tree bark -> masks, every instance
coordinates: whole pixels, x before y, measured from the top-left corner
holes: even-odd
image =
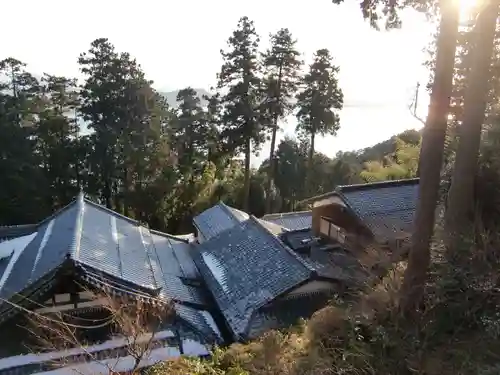
[[[453,79],[455,57],[458,33],[459,17],[459,9],[454,0],[440,0],[441,17],[438,40],[435,73],[428,113],[422,139],[422,146],[420,156],[420,170],[419,195],[414,222],[414,227],[412,237],[412,247],[410,251],[408,264],[400,293],[400,307],[403,314],[413,313],[421,304],[424,293],[424,287],[430,262],[430,243],[434,228],[435,218],[435,213],[438,197],[444,145]]]
[[[272,132],[271,145],[269,161],[269,166],[268,179],[266,189],[266,213],[272,213],[272,198],[271,194],[272,186],[274,181],[275,167],[276,166],[275,159],[275,151],[277,131],[277,116],[273,121],[273,127]]]
[[[243,209],[245,212],[249,212],[249,208],[250,186],[250,169],[251,147],[251,140],[249,137],[246,141],[245,150],[245,155],[244,178],[244,190],[243,205]]]
[[[310,145],[308,161],[308,167],[306,171],[306,192],[308,196],[311,196],[313,193],[311,177],[311,172],[313,167],[315,146],[315,132],[311,133]]]
[[[445,215],[445,231],[447,239],[447,252],[453,251],[454,246],[465,229],[467,224],[473,215],[474,205],[474,183],[477,171],[477,166],[482,127],[484,123],[489,84],[491,62],[493,53],[497,18],[499,14],[499,0],[490,0],[484,7],[477,18],[473,33],[473,44],[471,52],[470,72],[468,77],[464,101],[464,111],[463,120],[459,130],[459,142],[450,190],[448,196],[448,203]]]
[[[276,165],[275,156],[276,139],[278,127],[278,115],[273,115],[273,123],[271,143],[269,162],[269,169],[267,185],[266,192],[266,213],[272,213],[272,200],[271,191],[273,184]],[[278,93],[278,106],[281,98],[281,92],[282,72],[283,68],[280,64],[278,75],[277,89]]]

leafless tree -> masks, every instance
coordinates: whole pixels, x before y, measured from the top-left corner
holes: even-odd
[[[148,358],[151,352],[160,345],[158,334],[165,325],[172,319],[174,312],[171,304],[156,300],[127,297],[116,298],[106,294],[94,295],[103,303],[101,308],[106,312],[106,318],[95,320],[78,318],[63,312],[57,312],[45,314],[29,314],[30,323],[28,329],[38,342],[37,348],[32,348],[39,352],[64,352],[63,356],[54,355],[50,362],[55,368],[70,366],[75,366],[75,373],[87,374],[85,366],[92,362],[97,365],[109,374],[137,374],[142,365]],[[83,337],[83,333],[87,330],[105,327],[109,326],[109,331],[116,340],[116,347],[107,349],[111,351],[106,354],[105,358],[101,358],[98,351],[89,346]],[[120,370],[119,362],[125,357],[132,358],[134,363],[124,372]]]

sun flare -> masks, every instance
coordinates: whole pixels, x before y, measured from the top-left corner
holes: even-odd
[[[462,20],[465,20],[471,17],[478,9],[481,4],[484,3],[484,0],[455,0],[460,9],[460,16]]]

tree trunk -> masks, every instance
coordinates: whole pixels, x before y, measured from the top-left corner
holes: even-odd
[[[455,0],[440,0],[441,17],[439,33],[437,44],[437,51],[435,73],[428,113],[422,139],[422,146],[420,154],[420,171],[419,195],[414,222],[414,227],[412,237],[412,246],[409,256],[408,266],[405,273],[402,287],[400,293],[400,307],[403,314],[414,312],[421,304],[423,297],[428,268],[430,263],[430,243],[434,228],[435,218],[435,213],[438,197],[443,156],[444,143],[447,126],[447,119],[453,82],[454,64],[458,34],[459,16],[459,10]]]
[[[496,23],[499,11],[499,0],[491,0],[482,10],[477,19],[473,32],[474,43],[471,53],[471,59],[470,72],[468,77],[464,101],[464,111],[463,120],[459,130],[459,142],[445,216],[445,231],[447,238],[447,245],[448,251],[452,251],[457,240],[463,232],[467,223],[472,216],[474,207],[474,183],[477,171],[477,166],[482,126],[484,122],[488,91],[491,60],[494,50]]]
[[[311,173],[313,166],[315,147],[315,132],[312,132],[311,135],[309,152],[308,161],[308,167],[306,171],[305,170],[306,176],[306,195],[311,196],[312,193],[313,195],[312,188]]]
[[[104,173],[104,183],[103,196],[106,207],[106,208],[110,209],[114,208],[112,206],[112,195],[111,178],[110,178],[108,173]]]
[[[272,213],[272,199],[271,192],[273,184],[276,165],[275,158],[275,153],[276,139],[278,127],[278,115],[273,115],[273,123],[270,153],[269,162],[269,169],[267,185],[266,192],[266,202],[265,213]],[[278,96],[278,106],[281,98],[282,68],[283,69],[282,63],[279,68],[278,77],[277,88]]]
[[[251,140],[249,137],[246,141],[245,150],[245,155],[244,178],[244,184],[243,209],[245,212],[249,212],[249,207],[250,185],[250,169],[251,147]]]
[[[271,192],[274,180],[275,168],[276,164],[275,159],[275,151],[277,131],[277,126],[278,120],[276,116],[273,121],[273,125],[271,143],[269,162],[269,166],[268,179],[266,189],[266,210],[265,208],[266,213],[272,213],[272,197]]]

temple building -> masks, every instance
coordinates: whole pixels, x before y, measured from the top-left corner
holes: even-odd
[[[152,308],[171,312],[154,333],[154,345],[141,363],[143,367],[183,355],[208,356],[212,347],[250,340],[270,329],[287,328],[301,318],[307,318],[333,298],[361,285],[369,277],[369,273],[350,246],[349,237],[360,237],[380,243],[395,242],[410,232],[417,199],[418,179],[339,187],[333,192],[309,199],[310,211],[273,214],[258,218],[219,202],[193,219],[195,233],[183,236],[161,233],[93,202],[81,194],[70,204],[38,224],[6,227],[0,227],[0,346],[0,375],[23,374],[104,373],[102,361],[114,360],[115,371],[125,371],[134,361],[127,352],[127,341],[104,323],[109,315],[103,296],[118,300],[137,301]],[[33,316],[49,317],[64,314],[81,332],[85,346],[62,350],[34,350],[37,340],[26,327]],[[64,359],[64,366],[53,367],[56,359]]]

